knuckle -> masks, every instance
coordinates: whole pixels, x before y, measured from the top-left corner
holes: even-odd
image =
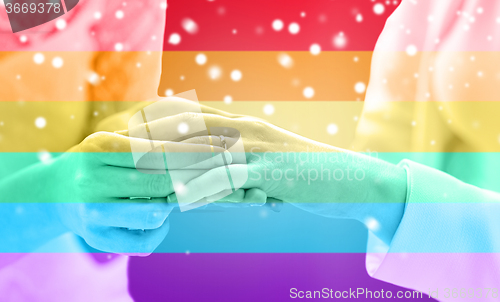
[[[168,216],[170,212],[169,210],[162,206],[156,206],[156,209],[151,210],[148,214],[147,221],[147,228],[150,229],[156,229],[161,227]]]
[[[99,152],[103,149],[102,146],[105,139],[108,135],[108,133],[104,132],[96,132],[86,137],[83,141],[81,145],[82,151],[91,152]]]
[[[208,146],[209,142],[209,139],[205,137],[199,136],[201,137],[195,137],[194,139],[194,143],[197,144],[207,144]]]
[[[154,238],[149,238],[146,240],[144,240],[140,243],[139,244],[140,253],[144,253],[149,254],[153,253],[156,248],[158,244],[155,242]]]
[[[92,227],[88,224],[84,224],[83,226],[82,224],[82,231],[81,229],[82,234],[80,234],[80,235],[88,245],[96,249],[103,250],[107,248],[102,244],[102,240],[99,240],[99,236],[95,234],[95,233]]]
[[[185,112],[181,114],[181,116],[187,119],[189,119],[196,118],[200,116],[200,114],[195,112]]]
[[[194,120],[195,120],[201,117],[202,116],[198,113],[192,112],[183,112],[178,115],[179,121],[180,122],[184,122],[188,124]]]
[[[220,167],[212,170],[215,178],[218,179],[223,179],[228,178],[227,174],[226,167]]]
[[[156,195],[162,196],[164,195],[166,196],[168,192],[167,191],[169,181],[169,177],[167,173],[164,174],[155,174],[150,177],[148,186],[149,186],[150,193],[151,192]]]
[[[160,219],[160,213],[159,213],[156,211],[150,211],[152,212],[148,213],[148,217],[146,223],[146,228],[149,229],[155,229],[160,227],[162,223],[162,219]]]
[[[99,221],[100,217],[107,216],[103,214],[103,205],[92,202],[87,202],[80,205],[81,209],[80,214],[83,219],[88,222]]]
[[[86,192],[92,189],[93,184],[95,184],[91,177],[88,177],[84,171],[80,170],[76,170],[75,173],[74,178],[74,182],[75,188],[80,194],[84,196]]]

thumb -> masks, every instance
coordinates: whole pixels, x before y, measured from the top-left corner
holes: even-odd
[[[249,176],[249,173],[258,166],[254,165],[230,165],[222,167],[215,168],[190,181],[182,188],[181,192],[176,192],[177,197],[181,203],[191,203],[206,197],[212,196],[226,190],[248,189],[255,188],[260,188],[262,185],[262,178],[253,178]],[[256,172],[253,172],[254,176]]]

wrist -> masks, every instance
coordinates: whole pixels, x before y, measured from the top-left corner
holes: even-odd
[[[4,179],[0,183],[0,189],[6,202],[1,203],[2,207],[0,217],[6,227],[0,230],[0,245],[3,251],[21,252],[22,253],[34,251],[40,246],[64,233],[68,230],[61,224],[55,208],[56,204],[51,198],[49,193],[54,185],[51,181],[51,177],[54,177],[54,171],[51,163],[47,164],[39,163],[16,173]]]
[[[64,174],[62,169],[64,165],[64,154],[61,155],[50,162],[44,164],[41,170],[40,176],[44,179],[44,184],[40,191],[39,202],[41,206],[41,210],[45,214],[40,217],[40,221],[44,221],[48,230],[58,236],[68,231],[67,227],[63,223],[60,215],[59,209],[62,203],[69,198],[62,181]]]
[[[360,212],[356,219],[366,225],[369,230],[387,244],[389,245],[400,223],[404,213],[407,191],[407,176],[404,168],[396,165],[385,162],[381,162],[380,169],[371,175],[373,185],[371,186],[372,190],[370,194],[370,198],[366,201],[366,206],[364,211]]]
[[[66,160],[66,152],[54,160],[47,168],[48,175],[46,176],[47,182],[44,199],[47,205],[46,209],[47,215],[51,219],[54,229],[61,233],[70,231],[67,225],[64,221],[66,217],[62,217],[61,213],[61,209],[67,203],[71,202],[72,195],[65,191],[69,189],[64,183],[67,173],[65,173],[65,167],[68,163]]]

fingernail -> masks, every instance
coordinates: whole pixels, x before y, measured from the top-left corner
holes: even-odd
[[[265,204],[274,212],[280,212],[282,209],[283,205],[283,201],[272,198],[268,198],[268,202]]]
[[[155,225],[157,223],[158,219],[157,220],[158,213],[154,211],[152,211],[148,213],[147,220],[147,224],[150,225]]]
[[[228,165],[232,163],[232,156],[230,152],[226,150],[225,150],[222,155],[225,159],[224,163]]]

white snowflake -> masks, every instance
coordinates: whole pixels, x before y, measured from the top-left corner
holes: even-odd
[[[58,30],[62,30],[66,28],[67,24],[65,20],[63,19],[58,19],[56,22],[56,27]]]
[[[57,69],[61,68],[63,66],[64,62],[62,58],[60,57],[57,57],[53,58],[52,62],[52,66]]]
[[[198,54],[195,58],[196,63],[199,65],[203,65],[207,62],[207,58],[205,54],[199,53],[201,54]]]
[[[36,64],[40,65],[41,64],[45,61],[45,56],[41,53],[36,53],[33,58],[33,59],[35,63]]]
[[[189,125],[187,123],[183,122],[181,122],[178,126],[177,131],[178,129],[179,134],[183,134],[183,135],[188,133],[189,129]]]
[[[379,15],[383,14],[385,10],[385,6],[384,5],[380,3],[377,3],[373,6],[373,10],[375,14]]]
[[[310,98],[314,97],[315,92],[313,88],[311,87],[307,87],[303,90],[303,94],[305,98],[310,99]]]
[[[276,31],[280,31],[282,30],[284,26],[283,22],[279,19],[275,19],[277,20],[274,20],[272,24],[272,28]]]
[[[343,32],[340,32],[334,37],[333,42],[334,46],[335,46],[338,48],[342,48],[346,46],[347,42],[347,40]]]
[[[315,55],[319,55],[321,51],[321,47],[320,45],[315,43],[310,46],[310,50],[311,54]]]
[[[287,54],[286,53],[282,53],[278,55],[278,60],[279,64],[286,68],[289,68],[293,67],[294,63],[293,59]]]
[[[233,99],[230,95],[226,95],[224,98],[224,103],[229,105],[230,104],[232,103]]]
[[[46,127],[47,122],[45,118],[43,117],[37,117],[35,120],[35,126],[40,129],[42,129]]]
[[[233,70],[230,75],[232,80],[238,82],[236,81],[240,81],[242,78],[242,74],[240,70]]]
[[[119,10],[115,12],[115,17],[118,19],[122,19],[124,16],[124,12],[120,10]]]
[[[414,45],[409,45],[408,47],[407,45],[406,51],[407,55],[411,56],[415,56],[416,55],[418,51],[416,46]]]
[[[171,44],[176,45],[180,43],[181,41],[181,36],[177,33],[172,33],[169,38],[168,42]]]
[[[182,22],[182,26],[185,31],[191,34],[196,34],[198,31],[198,27],[197,23],[193,20],[189,18],[185,18]]]
[[[298,23],[294,22],[293,22],[289,25],[288,29],[290,33],[294,35],[299,33],[300,29],[300,27]]]
[[[327,126],[327,133],[331,135],[334,135],[338,133],[338,126],[336,124],[332,123]]]
[[[222,71],[220,67],[216,66],[213,66],[209,68],[208,72],[209,76],[212,80],[216,80],[220,78],[222,74]]]
[[[380,224],[376,219],[372,217],[367,217],[369,218],[365,219],[365,224],[368,229],[373,232],[377,232],[380,228]]]
[[[122,43],[116,43],[114,46],[115,51],[123,51],[124,47]]]
[[[354,87],[355,92],[359,94],[360,94],[364,93],[366,89],[366,85],[362,82],[357,82]]]
[[[264,114],[269,115],[270,115],[274,114],[275,110],[274,106],[271,104],[266,104],[263,109],[264,113]]]

